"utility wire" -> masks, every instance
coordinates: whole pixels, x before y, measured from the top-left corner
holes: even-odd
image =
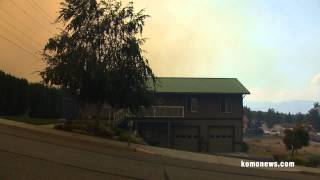
[[[27,49],[17,43],[12,40],[11,40],[0,34],[0,38],[1,38],[9,42],[20,49],[33,56],[37,58],[40,58],[37,56],[33,53]]]
[[[1,28],[5,30],[10,33],[10,37],[11,35],[14,39],[18,39],[21,40],[25,43],[34,48],[39,49],[39,47],[33,44],[34,43],[30,44],[28,43],[29,41],[24,38],[22,38],[19,36],[18,36],[11,31],[10,29],[5,26],[4,27],[1,23],[0,25],[0,29]]]
[[[29,30],[34,34],[33,29],[25,25],[22,21],[17,18],[13,16],[9,13],[3,9],[0,9],[0,11],[7,15],[8,17],[12,18],[16,21],[20,23],[19,24],[23,25],[25,28]]]
[[[28,16],[44,28],[48,30],[52,35],[53,33],[51,30],[41,23],[27,12],[22,8],[18,6],[15,2],[16,1],[11,0],[10,1],[12,4],[26,15]]]
[[[37,8],[38,6],[38,10],[39,8],[41,12],[42,10],[43,14],[45,14],[51,21],[55,19],[56,18],[54,18],[48,13],[46,13],[48,12],[44,10],[36,1],[32,0],[31,1]]]
[[[41,46],[39,47],[43,46],[42,44],[34,40],[35,39],[23,31],[16,27],[9,21],[4,18],[0,17],[0,19],[2,19],[4,21],[15,30],[15,31],[20,33],[23,34],[25,38],[29,38],[27,39],[35,44],[37,44],[37,46]],[[9,29],[7,28],[6,28],[7,30]]]
[[[30,0],[26,0],[26,3],[33,9],[38,12],[39,12],[39,14],[45,18],[51,23],[54,21],[50,19],[52,18],[48,17],[48,15],[47,14],[42,11],[44,10],[39,9],[39,7],[35,5],[34,4],[33,2],[32,4]]]

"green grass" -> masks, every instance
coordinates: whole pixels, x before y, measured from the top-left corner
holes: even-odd
[[[26,116],[0,116],[0,119],[4,119],[16,121],[21,122],[37,125],[42,125],[53,124],[61,122],[57,119],[51,119],[37,118],[33,118]]]

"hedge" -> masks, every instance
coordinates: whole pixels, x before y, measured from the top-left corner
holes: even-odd
[[[0,116],[12,116],[29,115],[30,117],[43,118],[58,118],[62,116],[62,107],[63,93],[61,90],[54,88],[50,88],[39,83],[30,84],[27,80],[15,77],[9,74],[0,71]]]

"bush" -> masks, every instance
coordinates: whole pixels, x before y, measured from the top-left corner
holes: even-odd
[[[0,91],[0,115],[7,115],[12,116],[10,115],[19,116],[24,115],[28,108],[28,82],[24,79],[20,79],[0,71],[0,82],[1,86]]]
[[[244,152],[248,152],[249,148],[248,144],[245,142],[244,141],[241,145],[241,151]]]
[[[309,155],[307,159],[308,159],[306,163],[305,164],[306,166],[313,167],[320,167],[320,156],[318,155]]]
[[[96,135],[103,137],[113,137],[116,133],[110,126],[106,125],[100,125],[98,130],[98,134]]]
[[[286,154],[273,154],[273,157],[274,161],[280,162],[281,161],[286,161],[288,158]]]
[[[122,141],[132,141],[132,137],[130,133],[128,132],[122,132],[119,136],[119,140]]]
[[[58,118],[62,116],[62,103],[63,95],[61,91],[57,89],[53,88],[46,87],[40,84],[30,84],[29,89],[29,99],[30,117],[47,118]]]
[[[298,156],[291,157],[291,156],[287,158],[287,161],[291,161],[295,162],[295,165],[306,165],[307,161],[305,158]]]

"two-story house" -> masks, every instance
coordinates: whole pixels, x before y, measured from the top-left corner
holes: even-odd
[[[146,142],[152,145],[190,151],[215,153],[216,152],[229,152],[240,151],[241,145],[243,141],[242,129],[243,107],[243,96],[250,93],[237,79],[231,78],[183,78],[163,77],[158,79],[160,84],[156,87],[156,100],[152,107],[144,110],[139,117],[135,119],[137,122],[139,132]]]

